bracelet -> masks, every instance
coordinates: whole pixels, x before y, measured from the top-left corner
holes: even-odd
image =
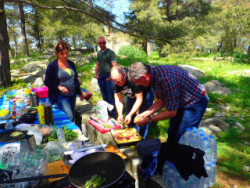
[[[151,120],[151,116],[148,116],[150,125],[152,122],[153,124],[152,118]]]

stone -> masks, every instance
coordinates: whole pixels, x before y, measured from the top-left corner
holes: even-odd
[[[47,69],[48,61],[49,60],[43,60],[39,61],[34,61],[27,64],[23,66],[23,69],[27,72],[32,72],[37,70],[38,69],[42,69],[46,70]]]
[[[235,125],[240,129],[243,131],[246,129],[244,127],[241,123],[237,122],[236,122]]]
[[[229,128],[229,125],[220,118],[219,117],[215,117],[213,118],[209,118],[203,121],[202,122],[208,126],[208,125],[213,124],[215,126],[219,127],[224,130]]]
[[[250,77],[250,69],[243,69],[245,70],[241,70],[231,71],[227,73],[230,74],[246,77]]]
[[[21,72],[19,68],[19,70],[14,69],[14,70],[9,71],[11,72],[11,77],[19,77]]]
[[[214,133],[216,133],[216,135],[220,134],[222,130],[220,130],[222,129],[212,124],[211,124],[207,126],[209,127],[209,129]]]
[[[211,108],[206,108],[206,112],[210,113],[211,112],[214,110]]]
[[[250,171],[250,167],[248,166],[243,166],[243,171],[249,172]]]
[[[195,76],[196,77],[204,77],[205,76],[205,72],[204,71],[193,66],[187,65],[183,65],[179,64],[176,66],[178,66],[189,72]]]
[[[209,92],[215,94],[219,94],[223,95],[232,94],[232,93],[228,88],[227,89],[225,85],[216,80],[211,80],[213,81],[210,81],[204,84],[205,87],[207,92]]]
[[[224,117],[225,115],[221,113],[217,113],[213,116],[218,117]]]
[[[96,78],[92,78],[91,83],[93,92],[95,92],[101,94],[100,88],[99,87],[98,82]]]

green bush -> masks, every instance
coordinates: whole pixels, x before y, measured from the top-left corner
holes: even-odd
[[[239,62],[240,63],[241,62],[248,63],[249,65],[250,61],[250,54],[246,54],[239,52],[235,54],[234,57],[234,62]]]
[[[159,52],[155,51],[153,53],[152,51],[150,58],[155,59],[159,59]]]
[[[142,48],[136,48],[132,46],[128,45],[130,46],[122,46],[119,50],[118,54],[120,55],[124,55],[132,58],[147,58],[147,54],[144,52]]]

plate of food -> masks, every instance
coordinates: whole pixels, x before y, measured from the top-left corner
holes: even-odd
[[[111,133],[114,139],[118,146],[125,146],[134,145],[138,142],[143,140],[143,139],[135,128],[131,127],[130,128],[126,128],[111,130]]]

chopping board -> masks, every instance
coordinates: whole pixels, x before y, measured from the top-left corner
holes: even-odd
[[[119,129],[123,126],[119,124],[115,121],[111,119],[108,120],[108,122],[102,120],[98,117],[96,118],[95,119],[95,120],[90,119],[90,120],[87,121],[101,133],[103,134],[108,132],[112,129]]]

